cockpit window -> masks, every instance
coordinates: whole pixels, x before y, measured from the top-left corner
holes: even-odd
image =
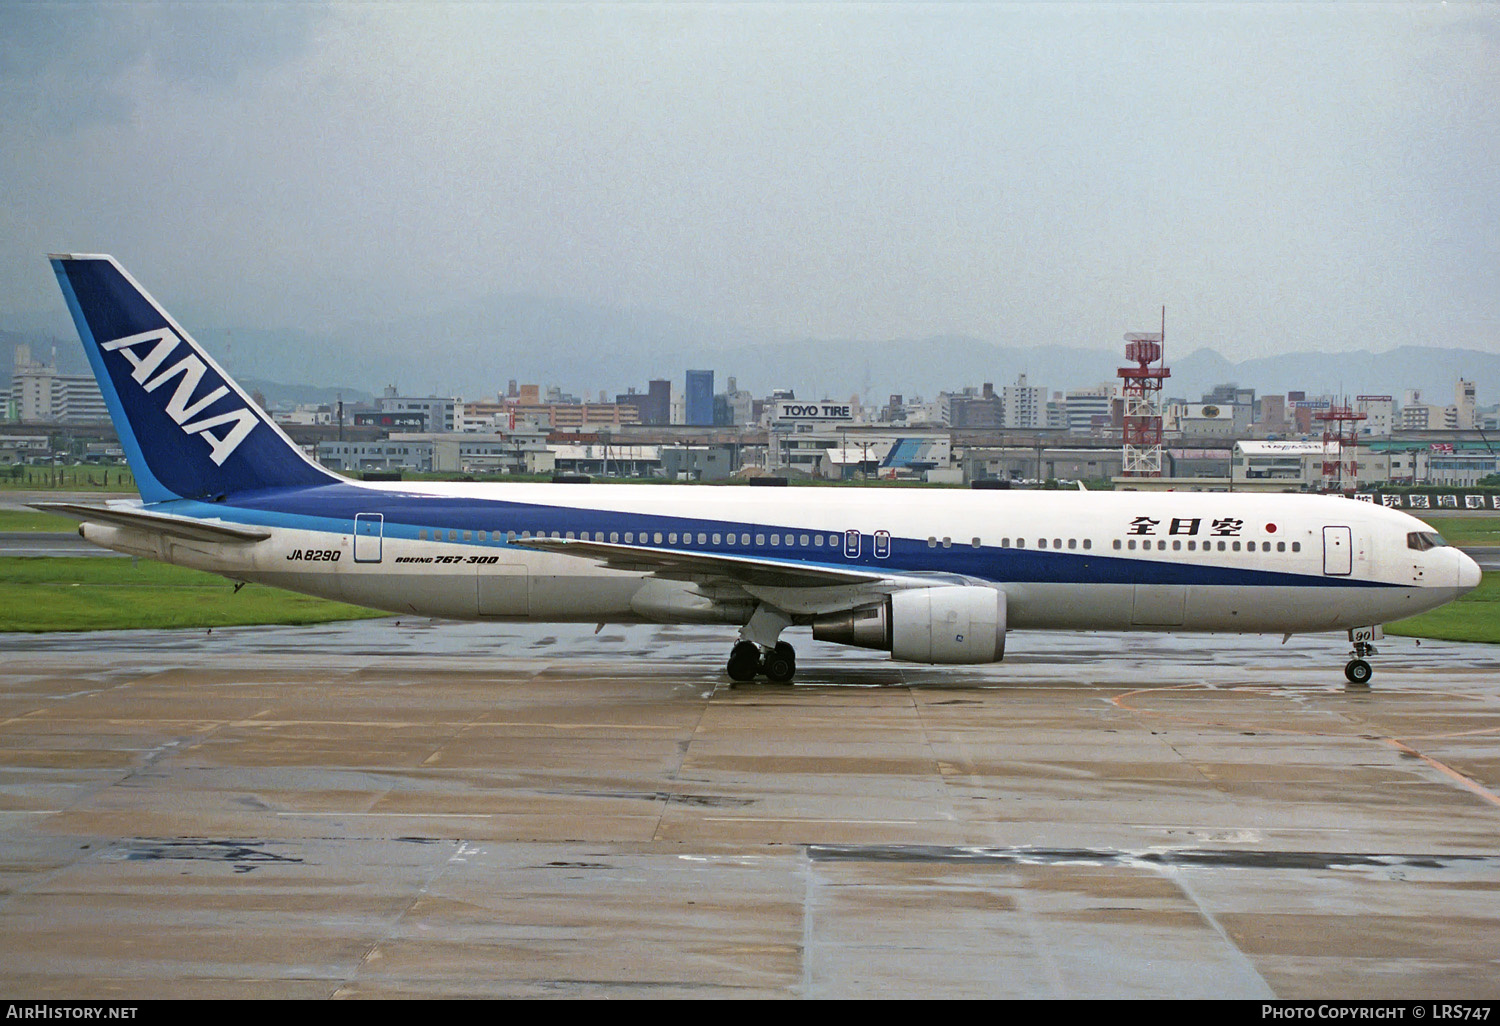
[[[1446,541],[1437,532],[1411,532],[1407,534],[1408,547],[1413,550],[1422,551],[1447,545]]]

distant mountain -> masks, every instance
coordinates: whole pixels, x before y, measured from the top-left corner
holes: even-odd
[[[347,404],[368,403],[373,400],[372,393],[349,387],[288,384],[250,377],[236,379],[247,392],[258,393],[272,406],[310,405],[333,404],[340,400]]]
[[[1106,351],[1063,347],[1008,347],[965,336],[940,336],[921,339],[876,341],[806,339],[801,341],[753,345],[713,354],[727,373],[738,366],[738,384],[760,394],[778,387],[793,387],[801,397],[841,399],[864,391],[868,381],[868,401],[883,402],[888,394],[933,398],[940,391],[992,383],[998,391],[1025,373],[1029,385],[1057,389],[1091,386],[1113,378],[1117,359]]]
[[[70,335],[59,337],[35,331],[0,329],[0,372],[7,383],[14,372],[14,351],[18,345],[30,346],[32,358],[45,361],[51,359],[55,348],[57,365],[63,374],[80,374],[89,372],[87,359],[75,336]]]
[[[29,346],[33,359],[54,360],[62,373],[73,375],[92,373],[77,338],[59,338],[33,332],[0,330],[0,374],[7,385],[13,375],[15,348],[21,345]],[[311,384],[287,384],[242,373],[231,366],[231,372],[246,390],[260,392],[270,404],[333,403],[341,396],[347,402],[369,402],[373,397],[367,390],[350,386]],[[310,376],[310,380],[316,382],[322,374],[316,363],[303,361],[302,367]],[[226,353],[221,349],[212,353],[216,360],[225,363]],[[307,338],[290,340],[306,344]]]
[[[1293,390],[1354,396],[1362,394],[1392,395],[1399,404],[1406,389],[1419,389],[1425,402],[1444,406],[1454,401],[1454,385],[1460,377],[1477,382],[1479,403],[1488,406],[1500,398],[1500,354],[1435,347],[1404,346],[1379,354],[1366,351],[1343,353],[1304,352],[1232,363],[1216,352],[1202,349],[1171,363],[1173,374],[1168,390],[1171,394],[1196,397],[1215,384],[1233,381],[1244,387],[1255,387],[1258,394],[1275,394]]]
[[[558,386],[583,398],[608,397],[665,376],[681,388],[686,368],[712,368],[719,391],[733,375],[740,387],[762,395],[775,388],[791,388],[805,398],[844,398],[857,393],[876,403],[893,393],[931,398],[941,391],[992,382],[998,390],[1026,373],[1029,384],[1057,391],[1115,381],[1123,352],[1075,345],[1019,346],[955,335],[893,340],[799,339],[708,325],[648,310],[631,310],[524,295],[495,295],[481,301],[425,315],[356,324],[325,333],[257,327],[206,327],[187,310],[182,322],[230,372],[274,402],[329,402],[342,390],[346,401],[395,385],[407,395],[439,394],[481,398],[505,391],[508,380]],[[1381,353],[1298,353],[1239,361],[1209,349],[1190,350],[1179,343],[1168,352],[1167,396],[1196,399],[1216,384],[1232,382],[1268,395],[1299,388],[1311,393],[1388,394],[1400,398],[1405,389],[1418,388],[1428,402],[1447,404],[1460,375],[1478,382],[1481,405],[1500,395],[1500,353],[1408,346]],[[55,340],[37,331],[0,331],[0,362],[21,341],[46,356]],[[75,339],[57,343],[59,365],[68,373],[84,373],[88,366]]]
[[[762,395],[775,388],[791,388],[804,397],[844,398],[857,393],[879,402],[892,393],[930,397],[941,391],[992,382],[998,389],[1026,373],[1029,384],[1055,391],[1117,381],[1116,370],[1124,363],[1122,351],[1074,345],[1023,346],[959,335],[883,340],[789,338],[706,325],[670,315],[527,296],[499,295],[445,313],[356,326],[323,341],[294,336],[278,344],[287,362],[273,369],[262,362],[277,343],[256,333],[235,331],[236,362],[253,358],[258,373],[284,380],[315,380],[306,374],[330,352],[341,354],[338,379],[362,381],[375,392],[390,382],[409,393],[429,392],[476,397],[504,390],[507,380],[558,385],[580,396],[612,395],[662,376],[681,386],[686,368],[713,368],[720,391],[734,375],[740,387]],[[1430,402],[1450,402],[1459,375],[1477,381],[1482,403],[1500,394],[1500,353],[1408,346],[1381,353],[1299,353],[1240,361],[1212,350],[1177,346],[1169,352],[1168,395],[1196,399],[1217,384],[1232,382],[1270,394],[1294,390],[1401,396],[1404,389],[1419,388]],[[308,369],[289,374],[284,366]]]

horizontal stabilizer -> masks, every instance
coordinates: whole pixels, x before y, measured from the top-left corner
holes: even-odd
[[[68,517],[83,522],[104,524],[203,542],[239,544],[256,542],[270,537],[271,531],[262,528],[234,526],[136,509],[91,506],[83,504],[45,502],[30,504],[32,508]]]

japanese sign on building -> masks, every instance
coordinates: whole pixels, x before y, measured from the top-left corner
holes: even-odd
[[[1432,494],[1417,494],[1362,492],[1354,494],[1356,499],[1398,509],[1417,510],[1437,509],[1500,510],[1500,494],[1480,493],[1447,492]]]

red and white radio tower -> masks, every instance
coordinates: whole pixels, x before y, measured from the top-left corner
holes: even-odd
[[[1357,461],[1354,450],[1357,445],[1359,422],[1367,418],[1367,413],[1356,411],[1346,405],[1336,405],[1315,414],[1313,419],[1324,422],[1323,436],[1322,490],[1329,493],[1345,491],[1343,475],[1346,468],[1349,476],[1349,490],[1357,487]],[[1350,459],[1345,463],[1345,448],[1350,450]]]
[[[1127,358],[1138,366],[1119,368],[1116,375],[1121,378],[1124,403],[1122,476],[1162,477],[1162,418],[1158,400],[1164,379],[1170,376],[1170,371],[1164,364],[1165,308],[1163,307],[1161,333],[1130,333],[1125,335]]]

